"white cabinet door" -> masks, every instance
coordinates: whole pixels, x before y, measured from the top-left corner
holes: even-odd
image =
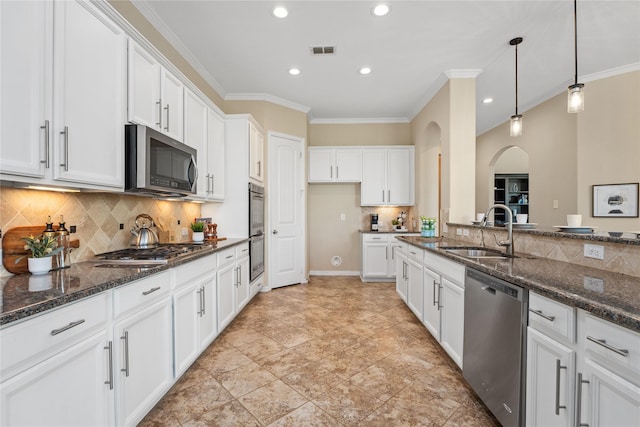
[[[579,417],[575,424],[588,425],[592,427],[625,426],[640,426],[640,387],[613,373],[598,363],[587,358],[581,365],[581,371],[578,375],[578,393],[579,399],[576,404],[578,408],[577,413]],[[582,376],[582,385],[579,381]]]
[[[526,425],[532,427],[573,426],[574,405],[575,351],[563,345],[529,326],[527,335],[526,386]]]
[[[109,350],[107,332],[103,331],[61,352],[28,370],[2,383],[0,390],[0,426],[48,426],[59,425],[100,426],[113,425],[113,390],[107,383],[112,372],[109,365]]]
[[[200,98],[188,89],[184,88],[184,143],[189,146],[197,150],[197,184],[196,189],[197,193],[195,197],[201,199],[206,199],[210,188],[208,158],[207,136],[208,107]]]
[[[216,278],[217,282],[217,306],[218,330],[221,331],[232,321],[236,313],[236,282],[236,264],[230,264],[218,269]]]
[[[438,303],[441,305],[441,332],[440,343],[445,350],[461,369],[463,364],[464,319],[464,289],[460,286],[444,277],[441,277],[441,291]]]
[[[358,149],[335,149],[335,180],[338,182],[360,182],[362,179],[362,151]]]
[[[182,142],[184,137],[183,132],[184,107],[183,102],[183,93],[184,85],[179,79],[163,68],[161,71],[161,88],[162,116],[161,120],[162,132],[168,135],[178,141]]]
[[[334,182],[334,149],[318,148],[311,147],[308,152],[309,156],[308,163],[308,182]]]
[[[388,243],[390,257],[388,265],[388,270],[389,276],[394,277],[396,276],[396,273],[398,252],[402,250],[403,246],[398,243]],[[390,241],[396,241],[395,237],[390,237]]]
[[[117,384],[117,425],[127,426],[134,425],[141,420],[144,416],[157,402],[173,383],[172,318],[172,304],[170,298],[165,298],[129,317],[116,322],[114,328],[114,358],[116,362]]]
[[[437,341],[440,341],[440,303],[439,299],[440,295],[440,275],[425,267],[423,271],[424,278],[423,282],[424,288],[424,302],[423,323],[428,330]]]
[[[50,143],[51,97],[50,87],[52,76],[51,54],[53,50],[51,33],[52,3],[41,1],[18,1],[14,2],[2,1],[0,5],[0,115],[0,172],[25,176],[45,177],[45,168],[53,168]]]
[[[236,299],[237,305],[236,313],[240,312],[244,306],[248,303],[250,297],[249,286],[249,267],[249,258],[247,257],[238,259],[236,267],[236,289],[237,295]]]
[[[128,49],[128,106],[127,113],[128,121],[134,123],[148,126],[159,131],[161,130],[161,114],[160,81],[161,67],[157,60],[149,53],[130,39],[129,38]]]
[[[414,170],[412,150],[405,148],[399,149],[388,149],[386,154],[387,156],[386,162],[387,194],[386,204],[406,206],[414,204],[413,183],[413,168]]]
[[[207,178],[210,183],[208,187],[208,199],[218,201],[223,201],[225,196],[225,120],[209,107],[207,115],[207,156],[208,174]]]
[[[249,135],[250,169],[249,168],[250,178],[262,183],[264,179],[264,166],[263,155],[264,135],[251,123],[249,123]]]
[[[174,362],[175,377],[179,377],[192,363],[196,359],[199,354],[199,333],[198,329],[200,308],[201,308],[200,287],[196,288],[196,284],[192,284],[184,287],[175,292],[173,299],[173,310],[174,336],[173,340],[175,364]]]
[[[54,123],[53,127],[54,153],[54,179],[118,188],[124,188],[124,127],[126,114],[126,36],[122,29],[87,2],[61,1],[54,3],[54,96]]]
[[[422,323],[423,320],[424,297],[423,274],[423,267],[414,260],[412,259],[408,259],[408,287],[407,304],[416,316]]]
[[[198,286],[199,290],[198,297],[202,299],[202,304],[199,315],[199,334],[200,350],[203,350],[214,340],[218,333],[217,322],[217,309],[216,286],[216,273],[211,273],[202,280]]]
[[[388,277],[388,261],[389,257],[388,253],[389,251],[387,242],[379,243],[364,242],[363,245],[363,271],[362,273],[363,277]]]
[[[407,302],[408,284],[408,272],[407,274],[408,266],[407,258],[404,253],[398,252],[396,255],[396,291],[401,298],[405,303]]]
[[[363,151],[361,195],[361,205],[385,205],[387,200],[386,183],[386,149],[368,149]]]

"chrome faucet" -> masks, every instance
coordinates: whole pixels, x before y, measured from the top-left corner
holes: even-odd
[[[499,241],[496,235],[494,234],[495,242],[500,246],[505,246],[505,253],[510,256],[514,256],[513,233],[513,215],[509,207],[503,204],[495,204],[488,209],[486,213],[482,222],[481,227],[486,227],[489,215],[491,211],[497,208],[502,208],[506,212],[508,219],[507,227],[508,235],[506,241]]]

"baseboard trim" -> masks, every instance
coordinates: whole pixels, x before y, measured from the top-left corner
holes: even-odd
[[[359,276],[361,272],[357,271],[332,271],[334,270],[326,271],[313,270],[309,272],[310,277],[311,276]]]

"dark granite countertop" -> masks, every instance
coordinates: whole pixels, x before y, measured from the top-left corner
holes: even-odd
[[[480,271],[523,287],[564,304],[582,309],[604,319],[640,333],[640,277],[632,276],[544,258],[533,258],[523,254],[521,258],[481,259],[477,262],[459,257],[439,248],[446,246],[470,246],[468,242],[445,238],[426,238],[414,236],[398,236],[397,238],[419,248],[429,250]]]
[[[362,230],[362,229],[358,231],[363,234],[420,234],[420,231],[408,231],[410,230],[404,231],[386,229],[377,231],[367,230]]]
[[[0,278],[0,328],[11,323],[111,289],[162,271],[212,254],[220,250],[248,241],[248,239],[228,239],[217,243],[190,256],[149,268],[131,267],[105,268],[97,267],[97,263],[91,261],[75,263],[68,268],[51,272],[45,275],[34,276],[29,274],[23,274]]]

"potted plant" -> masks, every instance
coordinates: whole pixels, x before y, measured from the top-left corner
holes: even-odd
[[[435,237],[435,228],[436,218],[432,217],[420,216],[421,221],[422,223],[421,232],[421,236],[426,237]]]
[[[197,221],[198,222],[191,223],[190,226],[192,230],[192,240],[195,242],[203,242],[204,240],[204,229],[206,225],[205,222]]]
[[[31,236],[22,238],[26,243],[23,249],[31,251],[31,257],[28,258],[28,268],[30,273],[35,275],[44,274],[51,270],[52,266],[52,256],[62,250],[62,248],[57,247],[56,239],[55,236],[46,236],[42,233],[37,236],[29,235]],[[16,264],[24,258],[24,256],[16,259],[15,262]]]

